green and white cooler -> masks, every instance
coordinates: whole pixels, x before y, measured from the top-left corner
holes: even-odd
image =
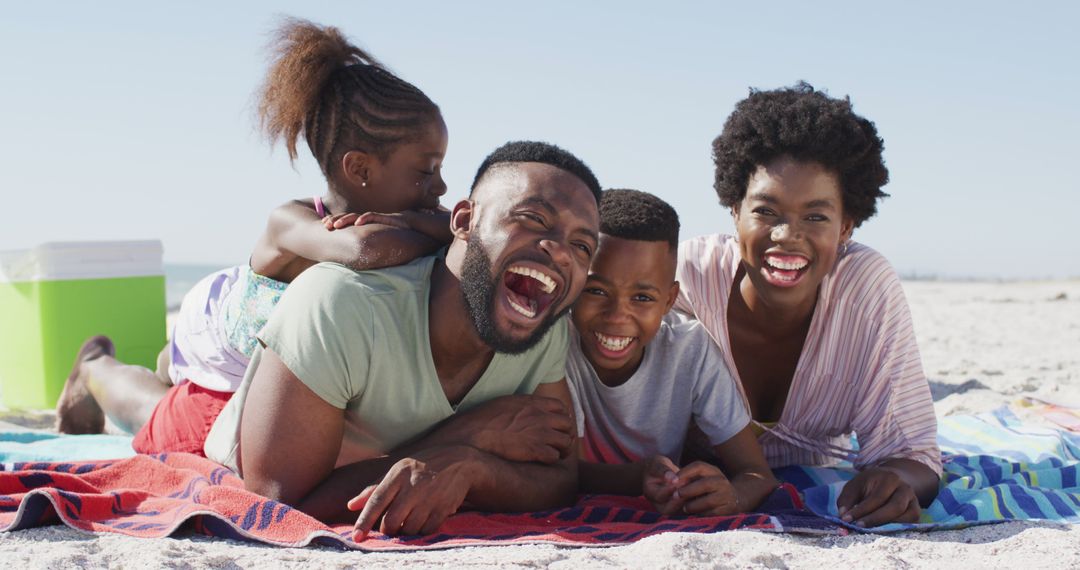
[[[154,368],[157,355],[166,342],[165,282],[162,264],[162,245],[160,241],[133,241],[46,243],[28,250],[0,251],[0,399],[6,407],[16,409],[44,409],[54,407],[72,367],[78,349],[87,338],[99,334],[107,335],[116,344],[117,358],[123,362]]]

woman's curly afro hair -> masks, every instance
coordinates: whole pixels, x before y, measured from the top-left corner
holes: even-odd
[[[799,161],[816,162],[837,175],[840,183],[845,214],[852,218],[856,227],[875,214],[877,198],[889,196],[880,190],[888,181],[888,172],[882,157],[883,143],[872,122],[854,113],[849,98],[835,99],[802,81],[792,87],[766,91],[751,90],[750,95],[736,105],[735,110],[725,123],[722,133],[713,141],[713,158],[715,165],[715,189],[724,207],[733,207],[743,199],[751,176],[758,168],[781,156],[788,156]]]

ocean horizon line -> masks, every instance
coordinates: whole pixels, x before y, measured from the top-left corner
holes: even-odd
[[[195,263],[175,263],[165,262],[163,266],[166,282],[166,302],[170,310],[177,308],[188,290],[201,279],[209,274],[235,264]],[[902,281],[925,282],[1000,283],[1035,282],[1062,281],[1067,282],[1080,280],[1080,275],[1069,277],[1037,276],[1008,277],[996,276],[951,275],[931,271],[897,271]]]

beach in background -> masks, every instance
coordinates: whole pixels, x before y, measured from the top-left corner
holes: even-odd
[[[175,264],[165,263],[164,268],[166,283],[166,305],[169,312],[178,310],[184,296],[199,280],[208,275],[227,266],[223,264],[219,265],[211,264]]]

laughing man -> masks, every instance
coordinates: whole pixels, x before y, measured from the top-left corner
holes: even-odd
[[[238,470],[250,490],[288,504],[327,522],[355,520],[359,539],[377,524],[384,534],[430,533],[462,506],[495,511],[539,510],[572,502],[577,486],[570,396],[563,376],[567,341],[565,313],[581,291],[597,241],[599,184],[589,168],[570,153],[546,143],[512,142],[491,153],[478,169],[469,198],[456,204],[450,217],[454,239],[444,256],[426,257],[401,267],[359,273],[329,262],[311,268],[292,283],[264,329],[243,383],[213,427],[205,448],[208,457]]]

